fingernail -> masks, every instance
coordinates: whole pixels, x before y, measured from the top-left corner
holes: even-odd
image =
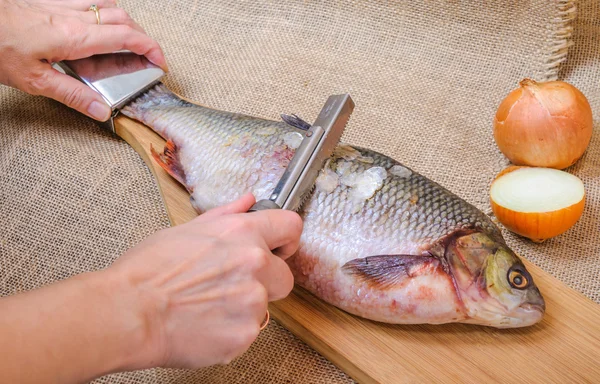
[[[147,58],[151,63],[159,67],[165,72],[169,72],[169,69],[167,64],[166,59],[162,53],[161,51],[161,56],[162,60],[153,60],[148,57]],[[162,64],[159,64],[159,62],[162,62]]]
[[[95,119],[103,122],[108,120],[110,116],[111,112],[110,108],[105,104],[97,101],[93,101],[88,108],[87,112]]]
[[[166,73],[170,72],[169,71],[168,67],[166,63],[166,61],[161,65],[156,62],[151,61],[152,63],[160,68]]]

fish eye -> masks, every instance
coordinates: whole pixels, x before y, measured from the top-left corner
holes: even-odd
[[[513,288],[520,289],[525,289],[529,284],[529,280],[525,275],[519,268],[514,268],[514,267],[509,270],[508,275],[508,279],[510,284]]]

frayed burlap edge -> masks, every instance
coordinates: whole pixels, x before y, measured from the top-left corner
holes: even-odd
[[[572,38],[573,30],[573,23],[577,14],[577,0],[562,0],[557,3],[558,9],[558,17],[550,21],[548,28],[548,34],[547,43],[544,50],[548,53],[542,64],[543,72],[543,78],[539,80],[547,81],[557,80],[561,64],[567,60],[569,49],[573,44]]]

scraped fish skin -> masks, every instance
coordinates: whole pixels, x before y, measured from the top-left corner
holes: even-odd
[[[258,119],[243,115],[219,111],[195,105],[179,99],[161,85],[151,90],[135,103],[123,109],[123,113],[148,125],[164,138],[169,139],[177,145],[179,160],[184,168],[186,185],[191,188],[195,207],[203,211],[231,201],[239,195],[240,191],[253,191],[257,199],[268,197],[293,155],[294,149],[285,143],[295,143],[301,141],[301,134],[285,123]]]
[[[439,185],[383,155],[366,149],[340,145],[317,179],[316,188],[299,212],[305,222],[299,252],[288,261],[297,283],[322,299],[348,312],[371,319],[391,323],[441,323],[472,320],[462,301],[452,273],[443,257],[443,240],[463,230],[487,233],[493,238],[502,239],[498,229],[485,214]],[[182,100],[161,84],[123,109],[124,114],[145,124],[176,145],[179,163],[185,176],[184,182],[191,194],[195,208],[200,212],[227,203],[249,191],[253,192],[257,199],[268,198],[300,143],[302,131],[288,124],[205,108]],[[343,266],[354,260],[376,255],[415,255],[404,268],[405,274],[392,276],[389,285],[377,283],[348,272]]]

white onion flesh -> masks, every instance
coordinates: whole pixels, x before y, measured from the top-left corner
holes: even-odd
[[[562,209],[578,203],[584,198],[585,190],[582,181],[575,176],[563,171],[547,168],[521,168],[508,173],[500,177],[493,183],[490,191],[491,197],[496,204],[518,212],[530,213],[535,212],[550,212]]]

